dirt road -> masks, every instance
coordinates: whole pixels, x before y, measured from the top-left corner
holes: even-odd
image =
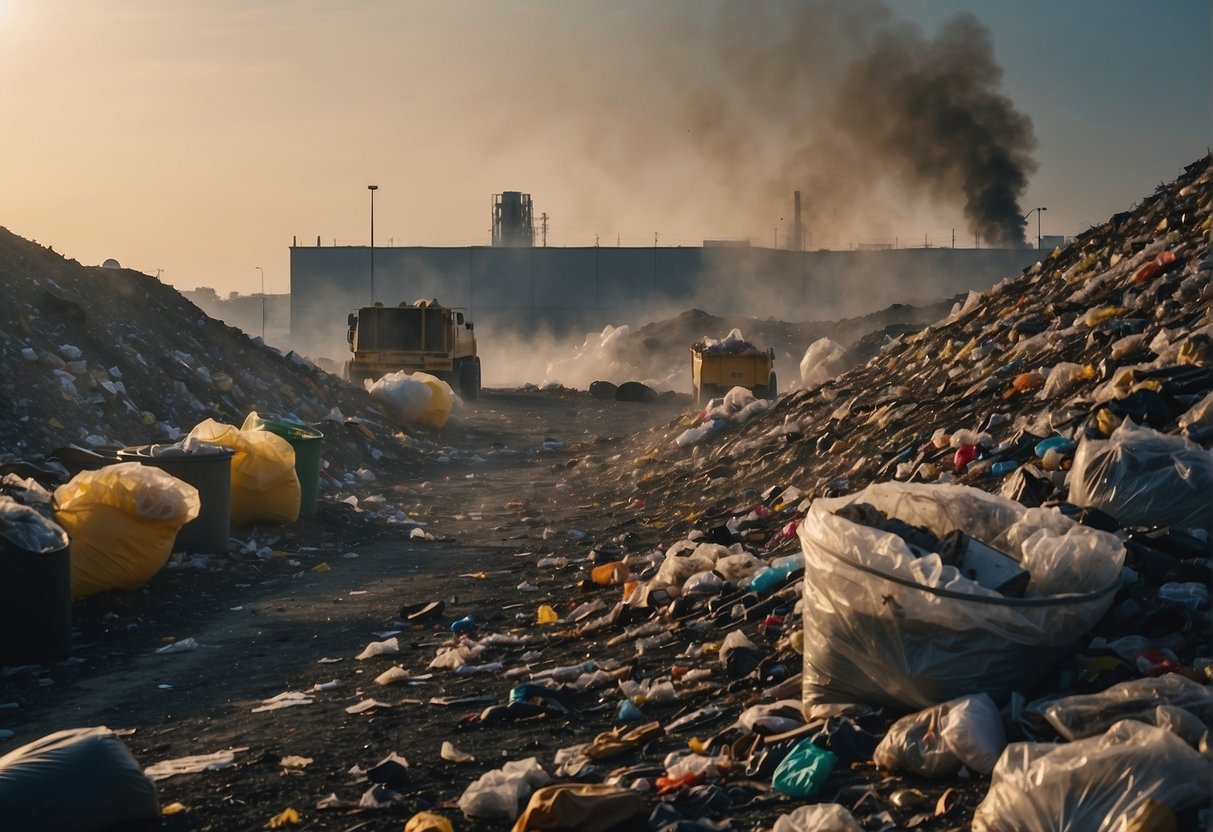
[[[372,681],[395,663],[421,676],[452,619],[472,614],[486,631],[533,627],[536,594],[517,590],[524,576],[536,581],[533,553],[581,544],[568,534],[582,499],[565,485],[571,467],[618,452],[608,437],[629,435],[677,416],[684,400],[644,404],[592,401],[585,394],[487,391],[481,401],[429,439],[449,447],[404,482],[365,482],[359,499],[384,497],[423,522],[435,541],[409,539],[409,529],[384,529],[346,504],[323,500],[319,514],[289,528],[233,529],[235,538],[273,549],[274,555],[236,554],[166,569],[141,592],[93,597],[73,606],[78,635],[72,659],[55,666],[17,669],[0,678],[0,702],[17,702],[4,726],[16,732],[7,749],[62,728],[95,725],[134,730],[125,740],[142,764],[240,747],[234,768],[170,778],[159,783],[161,804],[182,803],[187,810],[165,819],[163,828],[175,830],[257,829],[288,806],[304,814],[306,829],[398,829],[413,810],[457,798],[466,784],[487,769],[532,753],[570,743],[587,729],[538,720],[490,731],[459,731],[458,721],[484,704],[434,705],[430,699],[474,695],[500,699],[508,689],[506,679],[438,673],[429,681],[385,687]],[[315,809],[330,793],[354,806],[370,785],[349,773],[352,767],[371,768],[393,751],[411,763],[406,802],[348,817],[348,809]],[[443,600],[447,610],[437,623],[409,627],[396,621],[401,604]],[[260,702],[287,691],[307,692],[334,680],[337,686],[311,694],[311,704],[252,714]],[[396,632],[401,654],[364,661],[354,659],[368,643],[389,637]],[[445,738],[477,756],[478,762],[458,765],[440,760],[437,751]],[[187,638],[199,644],[191,651],[157,655],[156,649]],[[278,763],[287,754],[312,759],[304,768],[284,768]],[[384,704],[363,713],[347,714],[346,708],[370,698]]]

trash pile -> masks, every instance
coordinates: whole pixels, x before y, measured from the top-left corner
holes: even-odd
[[[746,332],[757,343],[773,348],[781,362],[794,363],[804,352],[806,345],[826,337],[851,348],[852,361],[862,361],[874,354],[891,338],[917,331],[947,314],[955,300],[917,306],[895,304],[883,310],[860,317],[836,321],[787,322],[783,321],[718,317],[694,308],[675,317],[637,327],[608,325],[600,332],[589,333],[571,357],[549,361],[546,373],[548,378],[568,385],[584,387],[593,379],[618,384],[635,379],[659,390],[689,391],[686,348],[713,333]]]
[[[131,270],[86,267],[0,228],[0,277],[7,299],[0,311],[0,394],[6,403],[5,419],[0,420],[0,460],[33,460],[70,445],[88,449],[116,449],[141,443],[175,441],[204,419],[238,425],[254,409],[298,424],[327,423],[325,453],[338,477],[358,467],[368,454],[409,459],[393,438],[395,419],[366,394],[317,369],[307,358],[295,353],[282,354],[205,315],[170,286]]]
[[[637,440],[615,463],[640,523],[603,520],[589,530],[594,549],[545,555],[538,563],[579,570],[586,595],[541,606],[538,621],[581,644],[594,663],[568,667],[557,685],[498,655],[504,632],[463,638],[468,661],[528,684],[517,718],[563,716],[588,691],[602,690],[587,710],[615,712],[616,727],[557,754],[554,776],[607,783],[655,796],[649,826],[765,819],[789,797],[842,804],[848,814],[827,828],[946,828],[971,821],[976,829],[1103,829],[1130,820],[1130,828],[1204,828],[1210,820],[1213,639],[1208,595],[1213,575],[1213,292],[1213,160],[1207,157],[1140,204],[985,293],[972,293],[940,323],[892,341],[866,363],[733,421],[708,408]],[[599,765],[603,748],[623,758],[623,769]],[[620,595],[601,599],[593,585],[617,584]],[[535,655],[542,643],[523,635],[520,647]]]

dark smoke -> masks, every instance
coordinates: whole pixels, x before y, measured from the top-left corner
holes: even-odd
[[[896,20],[888,7],[878,0],[726,4],[714,28],[719,77],[709,84],[686,81],[680,105],[688,136],[720,185],[760,182],[751,207],[769,215],[772,203],[783,205],[794,187],[805,191],[808,225],[824,231],[884,230],[881,225],[912,212],[915,199],[962,206],[969,230],[990,246],[1023,246],[1025,241],[1020,200],[1037,165],[1031,155],[1037,145],[1031,121],[1000,91],[1002,72],[994,59],[990,33],[970,14],[957,15],[929,38],[915,25]],[[655,140],[651,132],[645,136],[650,151]]]

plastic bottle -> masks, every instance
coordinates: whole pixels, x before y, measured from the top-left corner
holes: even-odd
[[[594,660],[589,660],[584,663],[554,668],[533,674],[532,678],[536,679],[545,678],[550,678],[558,682],[570,682],[579,678],[582,673],[587,673],[595,670],[599,667]]]
[[[992,473],[997,476],[1003,476],[1010,473],[1019,467],[1019,463],[1012,460],[1004,460],[993,464],[991,468]]]
[[[1036,444],[1034,451],[1037,457],[1043,458],[1046,452],[1050,450],[1055,450],[1064,455],[1073,451],[1076,447],[1074,442],[1064,436],[1056,435],[1047,438]]]
[[[457,620],[451,624],[450,630],[452,634],[457,635],[469,634],[474,632],[478,626],[474,616],[467,616]]]
[[[783,586],[790,574],[803,566],[803,552],[786,557],[777,559],[769,566],[756,573],[750,582],[749,589],[764,597],[773,593]]]

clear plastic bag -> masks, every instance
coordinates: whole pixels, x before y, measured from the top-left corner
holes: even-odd
[[[246,420],[244,429],[207,419],[195,426],[188,436],[188,441],[210,443],[230,448],[236,451],[231,461],[231,523],[243,526],[258,521],[293,524],[298,518],[301,505],[301,486],[295,467],[295,451],[287,440],[267,430],[254,429],[259,419],[253,412]]]
[[[1119,832],[1125,819],[1141,809],[1147,800],[1154,800],[1177,812],[1208,798],[1213,765],[1180,739],[1164,730],[1126,719],[1113,725],[1105,734],[1066,744],[1013,743],[1007,747],[995,768],[990,789],[974,814],[972,828],[976,832]]]
[[[904,717],[894,723],[876,748],[873,759],[880,768],[892,771],[906,771],[926,777],[944,777],[957,774],[962,767],[988,775],[992,770],[1007,741],[999,712],[991,699],[984,694],[956,699]]]
[[[848,368],[850,358],[845,348],[828,337],[823,337],[814,342],[806,349],[799,366],[802,384],[807,389],[818,386],[834,378]]]
[[[798,807],[790,813],[780,816],[776,821],[771,832],[864,832],[848,809],[836,803],[826,803]]]
[[[533,789],[544,786],[551,782],[551,778],[538,763],[537,759],[532,757],[523,760],[507,762],[502,768],[485,773],[475,782],[469,785],[458,800],[458,807],[467,818],[513,820],[519,813],[519,803],[522,798],[530,795]]]
[[[803,615],[805,633],[804,666],[804,704],[853,703],[891,706],[900,710],[917,710],[966,695],[985,692],[998,701],[1012,690],[1028,690],[1064,651],[1108,610],[1117,587],[1125,549],[1112,537],[1104,538],[1109,548],[1086,551],[1087,556],[1107,561],[1115,579],[1105,586],[1074,594],[1008,599],[956,574],[955,568],[928,569],[933,557],[915,558],[900,537],[838,517],[834,511],[851,502],[865,502],[887,514],[942,536],[957,529],[996,546],[1028,510],[1018,503],[965,486],[892,483],[876,484],[848,497],[816,500],[798,531],[805,556]]]
[[[97,470],[82,472],[54,492],[55,520],[71,537],[70,552],[73,600],[115,589],[130,591],[141,587],[159,571],[167,561],[180,528],[199,514],[200,500],[195,487],[157,468],[131,462],[107,466]]]
[[[1099,693],[1065,697],[1054,701],[1043,709],[1045,718],[1061,736],[1071,741],[1103,733],[1110,726],[1124,718],[1155,724],[1159,705],[1183,709],[1202,721],[1208,727],[1213,727],[1213,689],[1175,673],[1170,673],[1159,677],[1135,679],[1117,684]],[[1164,719],[1176,716],[1164,711]]]
[[[0,496],[0,537],[10,545],[34,554],[45,554],[62,550],[69,542],[67,534],[61,527],[45,518],[33,508],[26,506],[7,496]],[[4,546],[0,544],[0,552],[4,551]]]
[[[1182,528],[1211,528],[1213,524],[1213,454],[1183,437],[1164,434],[1126,419],[1106,440],[1083,439],[1077,448],[1069,478],[1071,502],[1080,506],[1096,508],[1113,516],[1123,525],[1167,525]]]

